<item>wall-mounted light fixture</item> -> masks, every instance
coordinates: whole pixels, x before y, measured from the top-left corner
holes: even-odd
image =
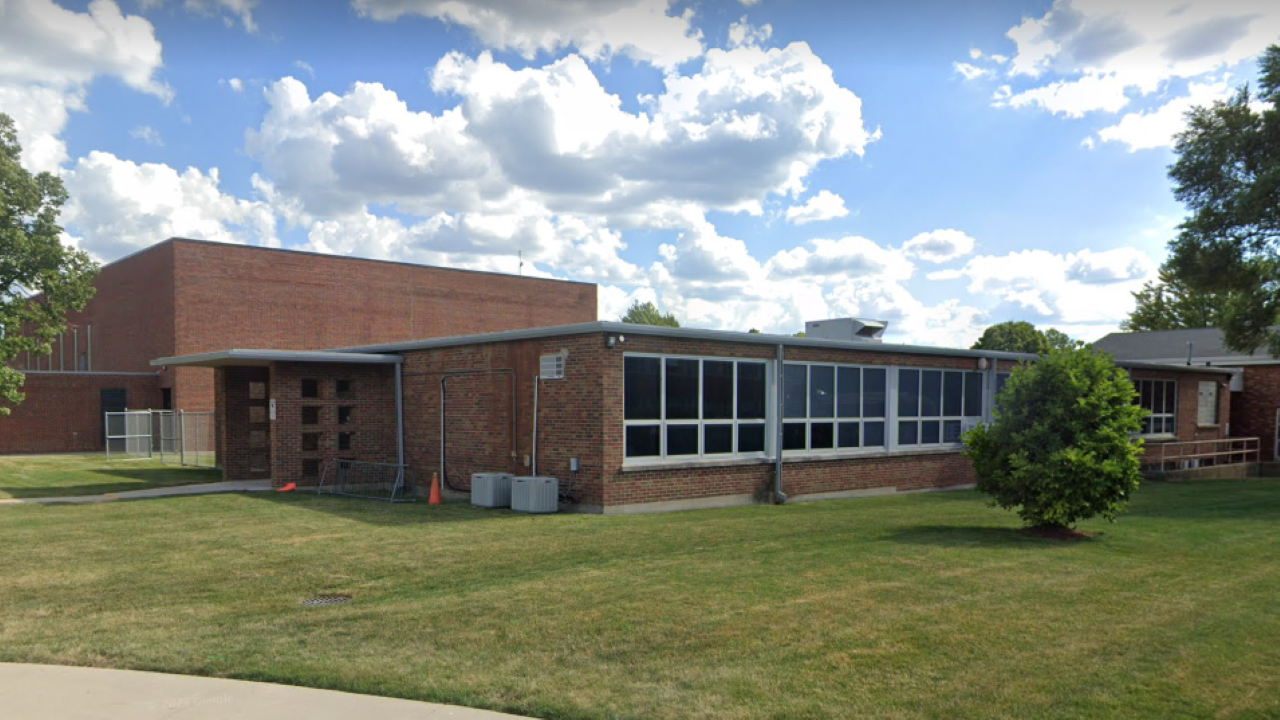
[[[611,349],[615,348],[617,344],[625,342],[625,336],[621,335],[607,335],[605,342],[606,348]]]
[[[989,363],[987,358],[979,358],[978,361],[977,366],[979,370],[985,370],[989,367]]]

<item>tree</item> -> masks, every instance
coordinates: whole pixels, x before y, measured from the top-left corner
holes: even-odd
[[[1049,351],[1049,345],[1044,335],[1030,323],[1023,321],[1009,321],[989,326],[978,340],[971,349],[1041,354]]]
[[[1190,211],[1170,245],[1171,255],[1165,267],[1191,293],[1223,293],[1218,320],[1228,347],[1246,353],[1266,344],[1272,355],[1280,357],[1280,332],[1273,328],[1280,314],[1280,45],[1271,45],[1261,57],[1259,91],[1255,100],[1246,84],[1231,99],[1192,109],[1187,116],[1187,129],[1178,135],[1175,148],[1177,158],[1169,172],[1175,195]]]
[[[1054,328],[1050,328],[1042,332],[1049,350],[1060,349],[1073,349],[1082,346],[1083,343]]]
[[[24,398],[21,389],[25,377],[8,365],[22,352],[50,354],[52,340],[65,329],[65,315],[69,310],[81,310],[93,294],[92,280],[98,268],[88,256],[61,244],[58,217],[67,196],[61,180],[47,171],[34,175],[20,165],[21,152],[13,119],[0,112],[0,417],[10,413],[9,405],[18,405]]]
[[[620,322],[636,324],[672,327],[680,327],[679,323],[672,313],[662,314],[652,301],[642,303],[636,300],[622,317]]]
[[[1135,390],[1129,378],[1107,355],[1083,348],[1055,350],[1033,363],[1022,366],[1012,374],[1002,390],[993,424],[977,426],[964,435],[965,453],[975,467],[979,490],[992,496],[992,505],[1015,510],[1029,527],[1070,529],[1079,521],[1100,514],[1110,520],[1123,511],[1139,483],[1140,440],[1130,438],[1139,431],[1146,412],[1134,404]]]
[[[1217,327],[1222,322],[1221,309],[1228,299],[1225,293],[1201,293],[1193,290],[1166,269],[1161,269],[1158,282],[1146,282],[1142,289],[1133,293],[1137,305],[1127,318],[1119,327],[1126,332],[1136,332],[1177,329]]]

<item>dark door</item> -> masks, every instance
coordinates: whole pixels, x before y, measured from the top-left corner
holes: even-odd
[[[103,446],[105,448],[106,440],[106,428],[105,413],[110,412],[122,412],[126,410],[127,406],[127,393],[125,389],[100,389],[100,412],[99,417],[102,423],[101,433],[100,433]]]

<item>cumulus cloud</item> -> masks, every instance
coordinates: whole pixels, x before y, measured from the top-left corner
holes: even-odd
[[[252,33],[257,31],[257,26],[253,16],[253,10],[258,4],[257,0],[183,0],[182,7],[188,12],[202,16],[221,19],[225,25],[232,26],[238,21],[246,31]],[[139,6],[144,10],[149,10],[166,4],[169,0],[139,0]]]
[[[953,67],[954,71],[962,76],[967,80],[975,80],[980,78],[993,76],[994,72],[988,68],[984,68],[965,62],[954,62]]]
[[[980,50],[970,52],[970,60],[986,62],[984,70],[1004,72],[1010,81],[993,95],[993,103],[999,107],[1038,108],[1075,119],[1091,113],[1117,113],[1159,92],[1165,98],[1160,108],[1131,111],[1099,138],[1127,143],[1131,150],[1168,144],[1168,137],[1182,128],[1181,111],[1212,94],[1208,91],[1222,82],[1223,71],[1257,56],[1280,35],[1280,6],[1266,0],[1190,0],[1180,4],[1148,2],[1115,3],[1110,0],[1058,0],[1040,17],[1028,17],[1006,33],[1017,50],[1005,65]]]
[[[747,18],[744,16],[738,21],[730,24],[728,32],[728,47],[751,46],[760,46],[765,44],[772,35],[772,26],[768,24],[754,26],[747,22]]]
[[[275,232],[276,218],[264,202],[238,199],[219,190],[219,174],[215,167],[206,172],[191,167],[180,173],[165,164],[139,163],[121,159],[109,153],[95,151],[80,159],[63,176],[71,199],[64,210],[63,221],[79,239],[79,246],[99,259],[110,260],[172,236],[181,236],[227,242],[278,245]]]
[[[1185,127],[1185,116],[1194,106],[1207,106],[1218,100],[1224,100],[1232,93],[1226,82],[1212,83],[1190,83],[1187,95],[1172,99],[1155,110],[1125,114],[1120,121],[1099,131],[1097,136],[1100,141],[1121,143],[1127,146],[1130,152],[1151,148],[1172,146],[1176,135]]]
[[[242,79],[236,77],[219,79],[219,84],[230,89],[234,92],[239,93],[243,91],[244,87],[244,83]]]
[[[902,283],[884,278],[868,278],[844,282],[832,288],[825,296],[832,317],[851,316],[886,320],[889,324],[886,334],[891,341],[954,347],[969,347],[983,331],[986,313],[978,308],[952,298],[930,306],[916,298]]]
[[[693,11],[689,8],[676,15],[669,14],[670,0],[594,0],[588,3],[577,0],[529,0],[522,2],[509,2],[505,0],[352,0],[352,5],[360,15],[380,21],[393,21],[405,15],[415,15],[433,18],[470,29],[486,47],[517,52],[527,59],[533,59],[540,52],[552,53],[570,47],[589,60],[604,59],[613,54],[623,54],[662,68],[670,69],[702,53],[701,32],[692,26]]]
[[[816,239],[811,242],[812,250],[800,247],[777,253],[769,261],[766,267],[769,277],[776,279],[791,279],[802,278],[811,282],[866,277],[874,277],[896,281],[910,279],[915,267],[899,253],[881,246],[866,238],[857,236],[848,236],[837,240]]]
[[[804,205],[796,205],[787,209],[786,218],[789,222],[799,225],[838,218],[846,217],[850,214],[842,198],[828,190],[823,190],[811,197]]]
[[[902,250],[908,256],[934,263],[940,263],[950,261],[971,253],[975,245],[975,240],[962,231],[951,229],[941,229],[916,235],[904,244]]]
[[[110,0],[93,0],[84,13],[67,10],[49,0],[11,0],[0,4],[0,103],[15,120],[19,141],[25,149],[23,164],[31,170],[54,170],[67,159],[65,145],[60,138],[70,111],[83,111],[87,85],[97,76],[117,77],[128,86],[168,102],[173,91],[156,77],[161,65],[161,46],[150,23],[142,17],[123,14],[118,5]]]
[[[137,126],[130,131],[130,136],[152,146],[163,147],[164,143],[159,131],[150,126]]]

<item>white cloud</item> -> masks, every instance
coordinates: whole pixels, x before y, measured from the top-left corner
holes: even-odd
[[[219,84],[230,89],[234,92],[239,93],[243,91],[244,87],[244,83],[242,79],[233,76],[232,78],[220,79]]]
[[[613,54],[623,54],[659,67],[670,69],[702,53],[701,33],[692,24],[693,10],[686,10],[678,15],[669,15],[669,0],[594,0],[588,3],[577,0],[526,0],[520,3],[501,0],[351,0],[358,14],[381,21],[393,21],[404,15],[416,15],[434,18],[470,29],[483,44],[491,48],[516,52],[531,60],[540,52],[553,53],[564,48],[575,48],[580,55],[592,60],[606,59]]]
[[[728,33],[728,47],[732,48],[742,46],[762,46],[772,37],[772,26],[768,24],[756,27],[748,23],[745,15],[737,22],[731,23]]]
[[[983,331],[985,314],[979,309],[952,298],[934,305],[927,305],[913,296],[908,289],[899,282],[882,278],[868,278],[846,282],[834,287],[825,297],[832,317],[852,316],[885,320],[889,323],[886,335],[891,342],[904,342],[934,346],[969,347]]]
[[[786,221],[799,225],[820,221],[824,221],[848,216],[849,212],[840,196],[823,189],[817,194],[813,196],[803,205],[796,205],[788,208],[786,212]]]
[[[1017,50],[1004,68],[1011,81],[992,98],[995,106],[1035,107],[1076,119],[1092,112],[1116,113],[1158,92],[1165,93],[1161,108],[1131,112],[1100,139],[1124,142],[1134,149],[1168,145],[1168,137],[1182,128],[1181,112],[1222,82],[1223,71],[1257,56],[1280,35],[1280,6],[1270,0],[1189,0],[1180,3],[1142,2],[1117,3],[1112,0],[1056,0],[1050,10],[1038,17],[1026,18],[1006,34]],[[989,59],[993,72],[1005,57],[970,52],[970,60]]]
[[[902,250],[905,255],[934,263],[940,263],[950,261],[971,253],[975,245],[975,240],[962,231],[951,229],[941,229],[916,235],[904,244]]]
[[[48,0],[8,0],[0,3],[0,103],[15,120],[20,144],[24,147],[23,165],[32,170],[55,170],[67,159],[66,148],[60,137],[71,111],[85,111],[86,86],[97,76],[113,76],[138,91],[151,94],[166,102],[172,97],[172,90],[156,77],[162,63],[161,46],[150,23],[140,16],[126,16],[112,0],[93,0],[85,13],[69,11]]]
[[[766,268],[769,278],[787,280],[802,278],[809,282],[840,281],[850,278],[874,277],[895,281],[909,280],[914,271],[914,265],[901,254],[863,237],[848,236],[837,240],[816,239],[810,242],[814,249],[799,247],[777,253],[767,263]]]
[[[954,71],[962,76],[967,80],[973,80],[994,75],[993,71],[989,69],[979,67],[969,63],[961,62],[954,62],[953,67]]]
[[[123,160],[109,153],[95,151],[80,159],[63,176],[71,199],[64,210],[63,220],[71,232],[79,238],[80,247],[100,259],[111,260],[174,235],[227,242],[277,245],[274,214],[264,202],[238,199],[220,191],[218,169],[212,168],[206,173],[191,167],[181,173],[166,165]]]
[[[207,17],[215,17],[221,19],[225,25],[232,26],[238,21],[246,31],[252,33],[257,31],[257,26],[253,16],[253,10],[258,4],[257,0],[183,0],[182,6],[187,12]],[[144,10],[149,10],[163,5],[169,0],[139,0],[139,6]]]
[[[134,127],[130,132],[130,136],[152,146],[163,147],[164,143],[159,131],[150,126],[143,126]]]
[[[300,69],[307,73],[310,77],[315,78],[315,73],[314,68],[307,62],[300,60],[295,60],[293,64],[296,68]]]
[[[1098,139],[1105,142],[1119,142],[1125,144],[1131,153],[1138,150],[1172,146],[1175,135],[1185,127],[1185,114],[1195,106],[1207,106],[1218,100],[1226,99],[1232,92],[1225,82],[1211,84],[1191,83],[1187,96],[1174,98],[1157,109],[1148,112],[1128,113],[1116,124],[1098,131]]]

